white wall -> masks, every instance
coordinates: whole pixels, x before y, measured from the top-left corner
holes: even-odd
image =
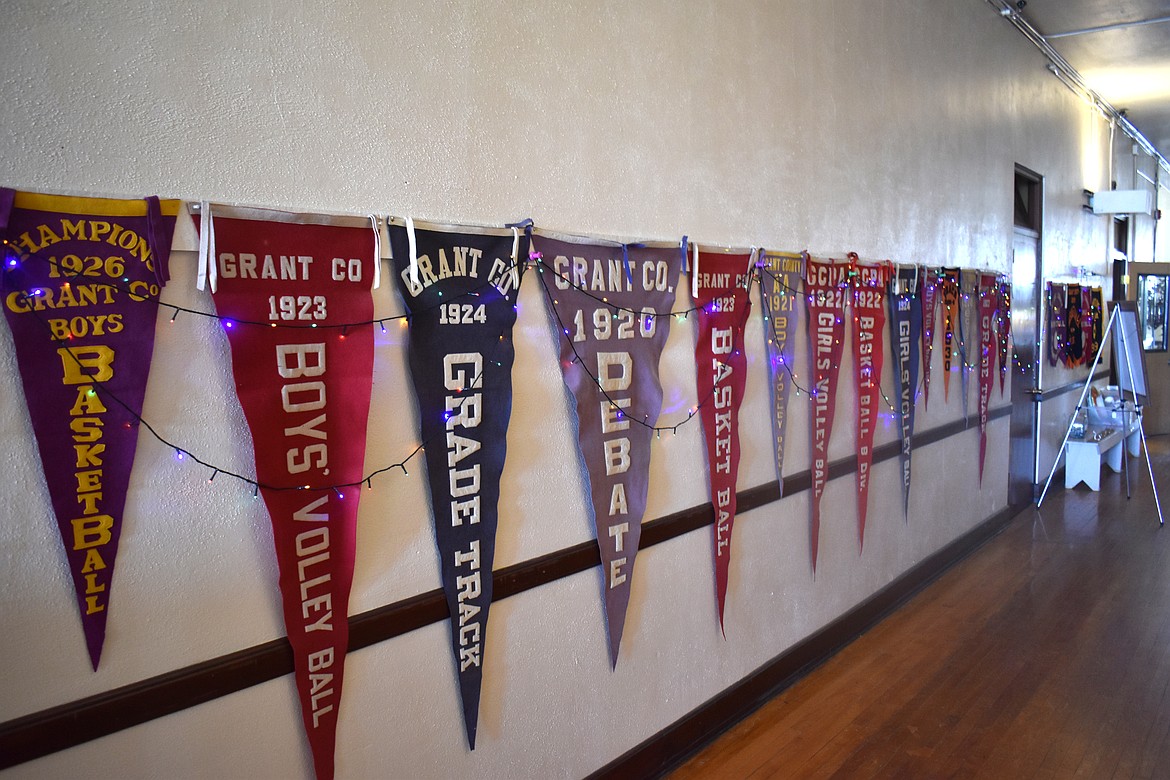
[[[83,2],[67,6],[11,0],[0,37],[6,64],[0,182],[17,188],[98,195],[160,195],[306,210],[386,213],[493,225],[528,216],[544,227],[641,239],[691,239],[1006,271],[1010,269],[1013,163],[1046,175],[1046,263],[1081,254],[1103,257],[1103,230],[1080,210],[1081,188],[1102,189],[1105,163],[1101,121],[1043,69],[1042,59],[983,0],[854,2],[447,2],[228,3]],[[446,626],[439,623],[349,656],[337,751],[338,776],[574,777],[586,774],[644,740],[856,604],[1005,505],[1007,418],[990,426],[987,473],[977,490],[977,428],[917,451],[910,522],[902,521],[894,460],[876,466],[864,555],[858,555],[853,475],[827,487],[817,579],[808,572],[807,492],[740,516],[736,527],[724,641],[716,619],[709,529],[689,534],[639,555],[618,670],[607,668],[598,572],[586,572],[497,603],[490,614],[478,748],[466,751]],[[282,633],[268,518],[247,487],[188,466],[144,434],[131,484],[101,670],[91,673],[21,397],[10,339],[0,336],[0,467],[8,476],[0,534],[0,722],[272,639]],[[5,776],[303,776],[311,771],[290,676],[15,768]],[[500,510],[497,568],[589,539],[569,410],[538,288],[530,280],[521,292],[514,410]],[[186,316],[160,323],[144,416],[185,447],[236,470],[249,471],[250,440],[232,390],[226,340],[212,321]],[[439,578],[421,467],[385,479],[362,498],[351,615],[437,587]],[[400,332],[378,340],[367,465],[396,462],[416,445]],[[706,501],[701,434],[694,423],[656,443],[647,519]],[[749,369],[740,488],[773,480],[759,314],[749,326]],[[694,402],[693,333],[676,326],[663,359],[666,422]],[[180,250],[166,299],[210,310],[209,298],[193,290],[194,256]],[[944,405],[937,349],[934,393],[917,426],[925,430],[960,417],[958,376]],[[807,414],[792,400],[787,473],[808,467]],[[853,453],[853,394],[839,396],[831,457]],[[376,317],[401,312],[397,296],[385,287],[376,294]],[[894,425],[884,416],[877,441],[893,441]]]
[[[1118,189],[1143,191],[1151,194],[1155,208],[1167,209],[1169,200],[1165,186],[1157,187],[1154,182],[1167,183],[1168,175],[1164,170],[1160,171],[1157,160],[1140,149],[1130,138],[1118,132],[1115,136],[1113,177]],[[1163,246],[1166,233],[1160,222],[1153,215],[1137,213],[1130,216],[1131,225],[1129,261],[1134,262],[1163,262],[1170,259],[1170,248]]]

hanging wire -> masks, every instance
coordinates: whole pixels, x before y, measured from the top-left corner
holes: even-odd
[[[402,460],[374,470],[355,481],[322,485],[277,486],[261,482],[205,460],[166,438],[149,422],[108,388],[105,383],[97,380],[90,382],[101,395],[119,406],[160,443],[175,452],[179,460],[187,459],[211,471],[210,484],[220,473],[254,486],[253,496],[261,489],[271,491],[332,490],[337,492],[342,488],[366,486],[372,490],[374,477],[398,469],[408,476],[407,465],[435,436],[420,443]],[[378,324],[385,333],[385,323],[397,320],[405,325],[411,317],[425,314],[466,296],[477,297],[492,284],[488,282],[428,308],[395,316],[361,321],[328,324],[318,323],[307,324],[243,320],[185,307],[148,294],[136,293],[113,282],[94,282],[127,294],[132,301],[149,302],[171,311],[170,323],[174,323],[179,313],[215,319],[230,327],[238,324],[293,329],[340,329],[342,339],[349,329]],[[573,289],[614,312],[628,312],[638,317],[679,317],[684,319],[691,313],[704,308],[698,305],[683,310],[662,312],[639,310],[613,303],[578,284],[543,261],[541,253],[533,251],[530,256],[540,274],[541,284],[562,337],[569,336],[557,309],[557,302],[544,277],[545,269]],[[630,420],[659,434],[663,431],[677,433],[677,429],[691,420],[699,410],[712,399],[715,390],[689,411],[686,419],[672,425],[652,425],[647,421],[648,415],[639,416],[625,412],[603,388],[598,377],[588,371],[571,337],[565,339],[574,355],[574,360],[593,381],[602,395],[621,418]],[[749,275],[748,284],[741,288],[744,294],[743,317],[736,327],[742,333],[749,315],[750,287],[752,282],[761,283],[761,274],[767,274],[781,289],[798,296],[803,292],[787,283],[787,279],[772,272],[761,264],[757,264],[755,272]],[[6,281],[9,271],[31,258],[52,265],[59,270],[60,265],[50,260],[16,253],[10,241],[4,240],[6,256],[3,265]],[[52,344],[67,346],[67,340],[57,338],[41,313],[30,301],[30,294],[20,291],[17,300],[24,304],[48,333]],[[791,365],[792,360],[779,352],[779,364],[783,366],[798,394],[802,391],[813,398],[812,391],[801,386]],[[62,273],[65,288],[83,275],[81,265],[75,271]],[[763,312],[774,338],[778,338],[774,318]],[[890,410],[895,410],[880,382],[875,384]],[[485,373],[483,369],[471,382],[468,390],[480,383]],[[65,351],[80,369],[85,369],[71,349]],[[851,275],[836,287],[843,289],[850,286]],[[505,273],[515,269],[521,263],[515,258]],[[503,342],[506,335],[502,332],[494,342],[497,346]],[[916,401],[923,388],[924,376],[915,394]],[[31,299],[44,292],[38,288],[31,291]],[[943,276],[944,289],[949,279]],[[121,282],[129,283],[128,277],[124,277]],[[732,293],[738,299],[739,289]],[[852,305],[847,298],[846,306]]]
[[[589,378],[620,419],[629,420],[658,434],[666,430],[677,434],[677,429],[691,420],[703,406],[712,400],[715,389],[688,411],[687,418],[673,425],[659,426],[648,422],[648,414],[631,413],[620,407],[604,388],[599,378],[589,370],[558,311],[558,301],[549,287],[542,270],[547,268],[552,271],[551,275],[562,279],[568,283],[570,288],[614,311],[626,311],[636,316],[669,317],[700,310],[702,306],[696,306],[686,310],[662,312],[643,312],[615,304],[597,296],[548,266],[539,252],[531,252],[531,259],[537,264],[542,287],[549,305],[549,309],[556,320],[559,335],[569,347],[573,354],[573,359],[570,364],[577,363]],[[749,312],[749,306],[742,305],[743,318],[736,327],[742,332]],[[740,288],[731,292],[738,298],[739,292],[743,292],[746,305],[748,292]]]
[[[372,488],[372,477],[400,468],[405,476],[409,473],[406,466],[434,437],[420,443],[402,460],[374,470],[355,481],[316,486],[312,485],[280,486],[264,483],[201,458],[162,435],[153,425],[109,388],[104,381],[91,380],[89,384],[104,398],[120,407],[135,421],[144,428],[161,444],[174,451],[178,460],[189,460],[212,471],[209,483],[222,474],[253,486],[255,497],[260,489],[277,492],[310,490],[317,491],[337,491],[342,488],[366,486]],[[256,324],[276,327],[277,323],[256,323],[185,308],[171,303],[163,303],[151,296],[131,292],[114,284],[106,285],[128,293],[132,300],[142,302],[148,301],[174,310],[171,321],[181,312],[217,319],[229,324]],[[30,303],[30,298],[37,298],[41,288],[34,288],[32,296],[20,290],[17,300],[28,306],[28,313],[34,314],[34,319],[44,327],[52,344],[67,347],[69,339],[61,339],[56,336],[39,309]],[[367,322],[347,323],[323,327],[342,328],[357,327],[377,323],[383,320],[372,320]],[[408,318],[439,308],[436,306],[385,320],[401,319],[405,322]],[[84,374],[85,367],[70,348],[63,350]],[[483,370],[472,379],[469,388],[479,384],[484,374]],[[7,281],[7,271],[15,267],[6,259],[3,265]],[[494,342],[497,350],[505,337],[502,332]],[[77,279],[81,269],[69,278]]]
[[[247,325],[296,330],[340,330],[344,332],[369,325],[379,325],[385,333],[385,323],[399,321],[404,325],[414,316],[419,316],[466,297],[478,297],[487,289],[493,287],[492,281],[488,281],[479,286],[429,307],[404,314],[367,320],[336,323],[305,323],[267,320],[263,321],[242,319],[186,307],[176,303],[161,300],[161,294],[157,296],[146,293],[131,291],[129,287],[114,281],[94,281],[117,292],[126,294],[132,300],[138,302],[149,302],[171,313],[169,321],[173,324],[180,313],[217,320],[228,324],[230,328],[240,325]],[[79,279],[95,278],[84,276],[82,267],[80,267],[73,271],[61,270],[59,278],[65,279],[64,287]],[[43,257],[26,255],[20,259],[20,263],[31,259],[59,269],[61,265]],[[500,272],[505,274],[517,268],[521,263],[513,261]],[[13,267],[6,262],[3,267],[7,270]],[[123,277],[120,282],[129,283],[128,277]],[[5,245],[12,246],[8,241],[3,241]]]

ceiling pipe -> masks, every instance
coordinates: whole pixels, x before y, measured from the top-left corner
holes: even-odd
[[[1170,162],[1133,124],[1128,118],[1088,86],[1077,70],[1023,17],[1016,5],[1005,0],[986,0],[1000,16],[1006,19],[1026,38],[1041,51],[1049,61],[1048,69],[1073,91],[1099,109],[1144,151],[1156,160],[1159,166],[1170,172]]]
[[[1170,22],[1170,16],[1117,23],[1100,26],[1044,35],[1045,39],[1049,40],[1110,31]]]

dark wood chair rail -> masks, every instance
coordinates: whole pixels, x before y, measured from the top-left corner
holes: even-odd
[[[293,672],[293,656],[287,638],[280,638],[0,724],[0,770],[189,708]],[[436,589],[350,617],[349,651],[356,651],[450,617],[442,589]],[[600,565],[597,543],[592,540],[493,571],[494,602]],[[640,546],[644,549],[714,523],[714,514],[709,502],[644,522]],[[739,514],[778,501],[781,497],[778,481],[737,492]],[[913,445],[917,449],[978,427],[960,419],[914,435]],[[809,470],[784,477],[784,496],[808,490],[812,480]],[[843,477],[857,469],[855,456],[830,462],[828,479]],[[901,442],[895,441],[874,447],[874,463],[898,457]],[[1009,415],[1011,407],[1005,404],[989,412],[989,421]]]

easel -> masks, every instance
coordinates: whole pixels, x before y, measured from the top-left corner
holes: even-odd
[[[1146,443],[1141,407],[1138,403],[1139,394],[1133,367],[1134,360],[1125,326],[1120,315],[1123,310],[1127,313],[1135,314],[1134,309],[1125,306],[1125,302],[1119,302],[1114,305],[1101,340],[1102,345],[1107,344],[1110,333],[1116,320],[1118,327],[1118,340],[1120,344],[1118,359],[1119,363],[1124,359],[1129,381],[1129,390],[1133,395],[1137,426],[1149,473],[1160,526],[1165,525],[1156,486],[1152,464]],[[1037,502],[1037,509],[1041,506],[1057,469],[1061,456],[1065,453],[1072,430],[1081,412],[1103,350],[1098,349],[1079,399],[1043,490]],[[1128,459],[1123,449],[1122,459],[1125,465],[1127,494],[1130,498],[1129,488]],[[1143,373],[1142,391],[1144,395],[1148,393]],[[1141,344],[1135,344],[1137,350],[1141,349]],[[1121,391],[1124,400],[1124,387]],[[1134,321],[1136,326],[1136,314]]]

